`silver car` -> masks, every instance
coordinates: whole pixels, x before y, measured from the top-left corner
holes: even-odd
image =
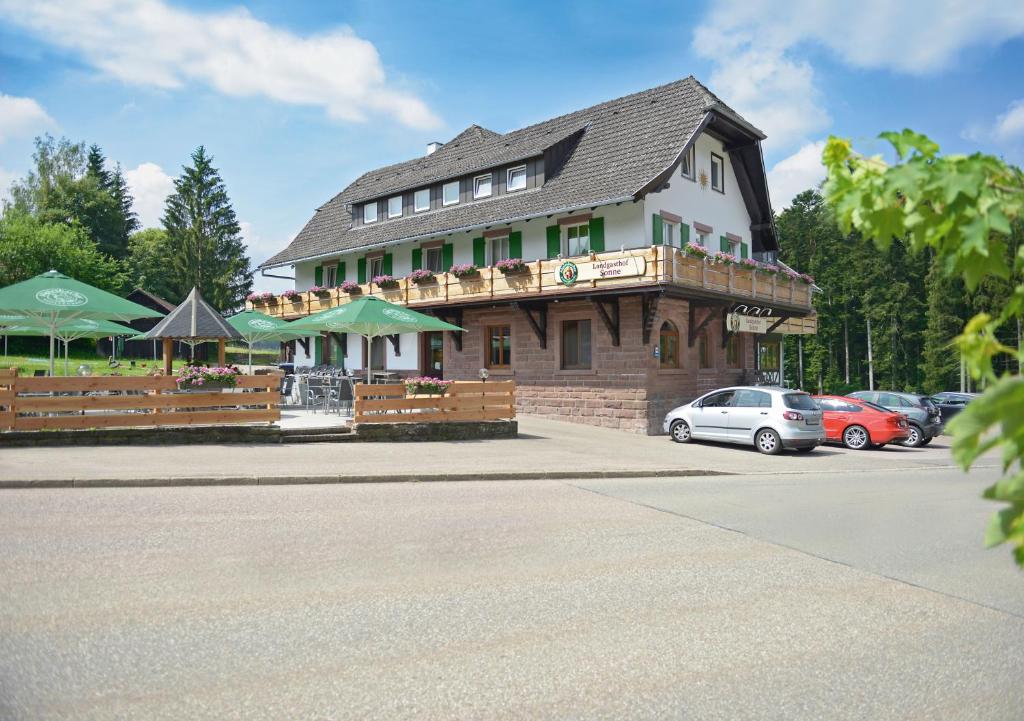
[[[821,411],[809,393],[778,387],[742,386],[715,390],[688,404],[675,408],[667,414],[662,427],[676,442],[685,443],[693,439],[753,445],[764,454],[776,454],[785,448],[807,452],[826,441]]]

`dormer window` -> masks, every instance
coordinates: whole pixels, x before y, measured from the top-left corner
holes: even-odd
[[[430,209],[430,190],[426,188],[415,191],[414,196],[414,212],[422,212]]]
[[[388,199],[388,217],[391,218],[401,217],[403,209],[403,201],[402,196],[395,196]]]
[[[442,202],[444,206],[452,205],[458,203],[460,198],[460,184],[458,180],[443,184]]]
[[[378,210],[376,201],[363,205],[363,223],[368,224],[376,222],[378,218]]]
[[[724,193],[724,162],[722,157],[714,153],[710,153],[711,163],[711,188],[719,192]]]
[[[507,172],[507,191],[511,192],[525,189],[527,185],[527,174],[526,165],[514,168],[510,168]]]
[[[474,199],[485,198],[491,196],[492,188],[492,174],[486,174],[474,178]]]

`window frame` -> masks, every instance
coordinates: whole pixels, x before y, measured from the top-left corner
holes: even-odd
[[[442,206],[448,206],[458,204],[461,199],[461,184],[459,180],[455,180],[442,184]],[[454,185],[456,193],[454,200],[448,200],[447,198],[446,191]]]
[[[379,255],[366,258],[367,266],[367,280],[371,283],[373,278],[378,276],[383,275],[383,269],[384,255]],[[379,272],[374,272],[374,266],[379,263]]]
[[[487,257],[487,265],[492,266],[499,260],[506,259],[511,257],[510,250],[510,234],[488,237],[486,249]],[[495,243],[504,243],[507,254],[502,258],[497,258],[494,249]]]
[[[322,287],[331,288],[339,285],[336,275],[337,273],[337,264],[331,264],[329,265],[325,264],[321,266],[322,268],[322,279],[324,286]]]
[[[402,195],[390,196],[387,201],[387,216],[389,219],[402,217],[404,209],[404,201]],[[397,200],[398,202],[398,213],[392,213],[392,203]]]
[[[491,197],[493,194],[493,172],[475,176],[473,180],[473,198],[476,200]],[[486,179],[488,183],[488,192],[485,194],[481,193],[479,189],[479,181]]]
[[[726,364],[727,368],[736,369],[743,367],[743,337],[738,333],[734,333],[729,337],[726,347]]]
[[[366,203],[363,204],[362,211],[363,224],[370,224],[378,222],[379,218],[379,209],[377,201]],[[367,219],[367,209],[373,208],[373,219],[371,220]]]
[[[413,198],[414,202],[413,205],[414,213],[418,213],[428,211],[431,205],[430,198],[430,188],[423,188],[418,190],[414,191]],[[419,198],[422,193],[426,193],[426,205],[422,207],[419,204]]]
[[[567,224],[562,226],[565,232],[564,237],[563,252],[565,257],[577,257],[587,255],[591,252],[591,246],[589,228],[589,220],[585,222]],[[583,253],[574,253],[570,252],[570,240],[569,233],[571,229],[577,229],[583,227],[587,229],[587,250]],[[577,232],[577,241],[579,237]]]
[[[508,168],[506,174],[506,192],[518,192],[526,189],[528,180],[527,166],[524,164],[516,167]],[[522,186],[514,188],[512,186],[512,173],[522,171]]]
[[[560,337],[559,369],[563,371],[590,371],[593,367],[593,343],[592,324],[590,318],[582,318],[578,319],[566,319],[561,322]],[[569,327],[573,325],[577,327],[576,341],[576,348],[577,364],[567,365],[566,352],[568,345],[566,341],[566,333]],[[579,328],[582,324],[586,324],[588,341],[586,347],[587,361],[585,365],[579,361],[584,347],[580,340],[581,336]]]
[[[659,369],[676,369],[680,368],[680,358],[679,333],[678,328],[675,324],[668,320],[664,320],[659,329]],[[674,341],[674,350],[673,363],[668,364],[665,349],[665,339]]]
[[[692,144],[684,154],[680,162],[681,176],[682,177],[691,181],[696,181],[695,162],[695,144]],[[687,173],[683,165],[684,159],[690,171]]]
[[[706,328],[700,331],[697,341],[698,353],[698,370],[711,370],[715,369],[710,334]]]
[[[507,370],[511,370],[512,340],[511,324],[497,324],[486,326],[486,339],[484,364],[487,369]],[[492,353],[494,335],[494,331],[500,331],[502,330],[506,331],[499,337],[508,337],[508,342],[507,349],[503,343],[500,345],[499,354],[504,363],[494,363]]]
[[[714,190],[723,194],[725,193],[724,173],[725,171],[724,158],[714,152],[710,152],[711,164],[711,169],[709,181],[710,187]],[[719,166],[719,185],[717,188],[714,181],[714,170],[716,159]]]
[[[424,247],[422,250],[422,268],[438,274],[445,272],[443,256],[443,245],[434,245],[436,246]],[[437,259],[436,268],[430,263],[430,258],[433,253]]]

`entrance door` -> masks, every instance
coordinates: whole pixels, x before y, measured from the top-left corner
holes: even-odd
[[[443,332],[439,331],[422,332],[421,351],[421,366],[423,375],[428,377],[443,378]]]
[[[759,385],[781,385],[782,376],[781,371],[781,355],[780,351],[781,343],[776,340],[763,340],[757,342],[757,352],[756,356],[757,368],[756,378]]]

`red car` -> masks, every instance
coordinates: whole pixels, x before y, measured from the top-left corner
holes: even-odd
[[[868,401],[840,396],[813,396],[823,412],[824,426],[828,442],[840,442],[848,448],[855,450],[859,450],[869,447],[880,447],[886,444],[906,440],[910,434],[907,417],[901,413],[894,412]]]

